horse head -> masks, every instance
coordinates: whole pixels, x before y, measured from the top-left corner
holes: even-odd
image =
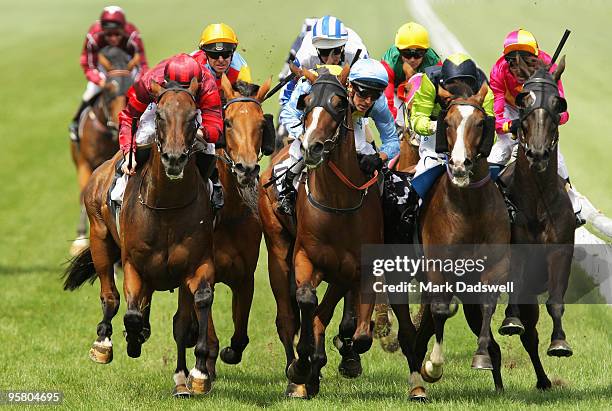
[[[226,101],[224,108],[224,136],[225,140],[224,159],[230,166],[232,172],[241,186],[250,186],[255,184],[259,175],[260,167],[258,163],[260,152],[266,151],[264,146],[274,142],[274,129],[270,130],[266,122],[261,104],[270,88],[271,79],[269,79],[260,87],[256,85],[238,81],[233,87],[224,73],[221,80],[221,85]]]
[[[195,77],[187,88],[180,87],[177,83],[170,82],[166,84],[166,88],[153,81],[151,83],[151,90],[157,102],[156,119],[155,118],[156,130],[155,140],[167,178],[172,179],[182,179],[184,169],[187,164],[196,140],[196,133],[198,128],[195,96],[199,86],[198,82]]]
[[[119,114],[125,107],[127,103],[126,94],[133,81],[131,73],[132,69],[138,65],[140,61],[140,56],[138,53],[132,58],[123,50],[118,47],[107,46],[100,51],[97,59],[106,72],[106,79],[105,84],[102,90],[102,106],[106,122],[106,126],[112,131],[116,133],[118,129]]]
[[[565,56],[563,56],[556,70],[551,74],[549,70],[550,66],[542,65],[532,74],[524,84],[522,92],[517,95],[516,100],[520,115],[520,124],[518,134],[520,139],[519,143],[524,150],[531,168],[538,172],[544,172],[547,168],[551,155],[558,142],[558,129],[561,113],[565,112],[567,108],[566,100],[559,95],[558,82],[565,68]],[[523,72],[527,73],[527,68],[523,61],[519,61],[519,66]]]
[[[312,84],[311,91],[307,94],[300,96],[297,104],[297,108],[304,111],[304,133],[302,137],[301,148],[306,166],[313,169],[320,165],[339,142],[340,126],[346,119],[349,109],[348,94],[345,86],[349,72],[349,66],[345,65],[338,77],[320,68],[318,76],[312,72],[291,67],[300,76],[304,76]]]
[[[470,183],[470,178],[477,160],[487,157],[491,150],[494,134],[494,117],[489,117],[482,107],[488,88],[486,81],[475,96],[470,88],[460,83],[448,90],[439,87],[438,94],[442,101],[448,101],[446,113],[441,113],[438,122],[436,140],[436,152],[449,153],[448,164],[449,173],[452,183],[460,187],[467,187]]]

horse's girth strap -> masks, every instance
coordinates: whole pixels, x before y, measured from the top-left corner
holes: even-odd
[[[328,163],[330,168],[334,173],[345,185],[358,191],[362,191],[365,190],[377,182],[378,176],[378,172],[376,169],[372,178],[361,186],[357,186],[347,178],[331,160]]]

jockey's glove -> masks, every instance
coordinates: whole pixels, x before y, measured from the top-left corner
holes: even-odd
[[[365,174],[369,175],[373,174],[375,170],[381,170],[383,166],[383,161],[380,157],[378,153],[374,153],[376,154],[364,155],[359,159],[359,165],[361,169]]]
[[[512,133],[515,137],[517,135],[518,129],[520,125],[520,120],[518,119],[514,119],[516,120],[512,120],[505,122],[502,128],[504,132],[508,133]]]

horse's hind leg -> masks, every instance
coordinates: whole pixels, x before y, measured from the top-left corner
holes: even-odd
[[[501,351],[499,346],[493,337],[490,329],[489,328],[490,339],[488,347],[488,353],[489,353],[492,365],[492,374],[496,390],[501,392],[503,389],[503,383],[501,373]],[[477,336],[479,336],[482,326],[482,313],[478,305],[470,304],[464,304],[463,307],[465,316],[469,326],[473,333]]]
[[[87,231],[87,215],[85,207],[83,203],[83,191],[92,173],[90,166],[82,156],[78,156],[76,159],[77,171],[80,193],[80,199],[81,207],[79,219],[79,223],[77,226],[77,237],[73,242],[70,249],[70,254],[74,256],[78,254],[83,249],[88,246],[89,242],[86,235]]]
[[[525,326],[525,331],[521,336],[521,341],[530,358],[536,374],[537,380],[536,388],[543,390],[550,389],[552,385],[546,374],[541,362],[538,351],[539,340],[536,326],[539,318],[539,307],[534,297],[534,304],[526,305],[520,305],[520,317]]]
[[[564,304],[564,296],[568,286],[569,277],[571,269],[571,263],[573,252],[572,244],[568,248],[564,245],[548,256],[549,298],[546,304],[547,310],[553,321],[553,330],[551,336],[551,342],[546,355],[558,357],[570,357],[573,353],[571,346],[567,343],[565,333],[562,326],[562,318],[565,309]]]
[[[241,361],[243,352],[249,343],[248,330],[248,321],[253,298],[254,286],[254,278],[252,274],[244,277],[239,284],[231,284],[232,294],[232,314],[234,325],[234,333],[231,339],[230,346],[223,349],[220,354],[223,361],[228,364],[237,364]],[[254,273],[254,268],[249,273]]]

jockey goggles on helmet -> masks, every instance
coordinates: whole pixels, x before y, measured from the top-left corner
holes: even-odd
[[[399,50],[401,56],[407,59],[415,58],[416,59],[423,58],[427,51],[426,49],[418,49],[408,48],[410,49],[405,49]]]

